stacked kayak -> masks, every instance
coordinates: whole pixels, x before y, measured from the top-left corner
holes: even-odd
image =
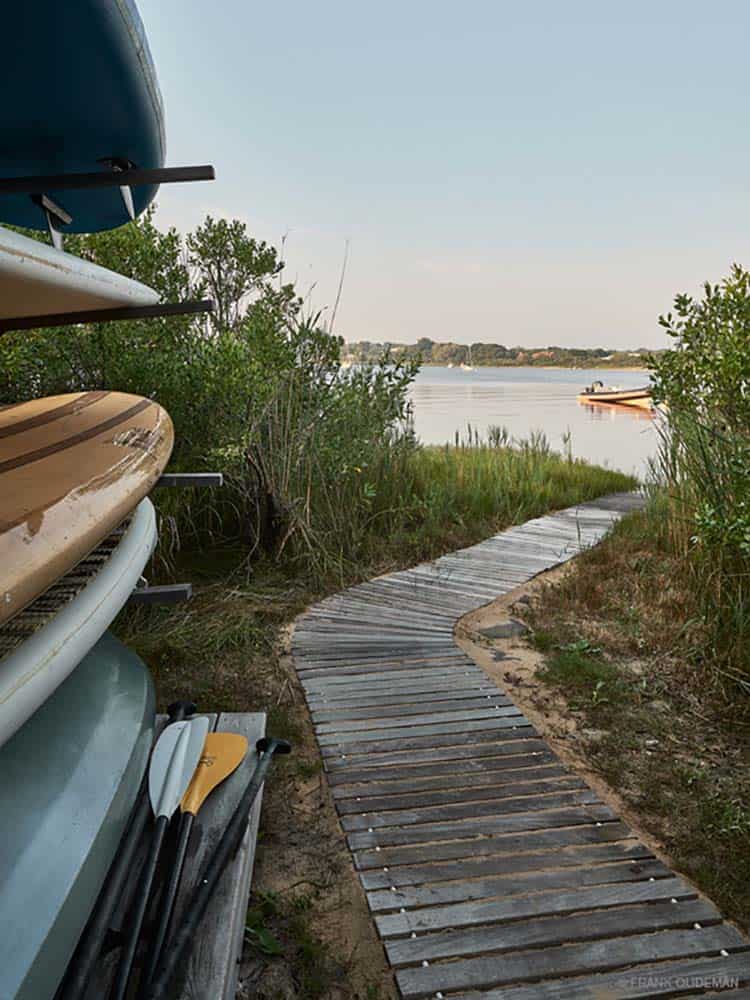
[[[144,774],[153,737],[154,695],[150,679],[140,660],[110,635],[103,635],[59,689],[0,750],[0,807],[3,817],[3,849],[0,853],[0,910],[3,933],[0,937],[0,996],[36,1000],[53,997],[86,922],[116,850]]]
[[[4,36],[14,42],[4,47],[0,77],[5,98],[0,116],[2,143],[0,150],[0,177],[86,173],[104,169],[155,168],[163,166],[165,154],[164,116],[161,96],[143,25],[133,0],[30,0],[24,3],[6,4],[3,11]],[[117,187],[79,190],[46,189],[44,193],[71,217],[67,232],[95,232],[114,228],[129,221],[130,215]],[[27,195],[9,195],[0,202],[0,221],[34,229],[47,229],[44,214]],[[143,212],[156,195],[156,185],[133,189],[134,214]]]
[[[52,1000],[92,910],[125,829],[144,776],[154,733],[154,691],[144,664],[106,632],[141,577],[157,541],[156,514],[147,496],[166,466],[174,443],[170,416],[153,400],[120,392],[86,391],[0,405],[0,808],[4,817],[0,860],[0,997]],[[156,184],[86,186],[66,183],[70,176],[161,169],[165,151],[162,101],[142,24],[133,0],[33,0],[4,9],[6,45],[0,70],[5,98],[0,115],[0,328],[7,319],[71,316],[89,311],[156,306],[159,296],[150,287],[62,251],[59,232],[100,232],[125,224],[147,208],[157,191]],[[8,225],[50,232],[52,245],[15,232]]]

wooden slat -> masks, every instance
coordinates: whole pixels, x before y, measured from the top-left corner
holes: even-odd
[[[243,941],[247,907],[262,800],[262,789],[250,813],[247,831],[237,855],[224,873],[196,935],[180,1000],[203,1000],[207,997],[234,1000],[237,988],[238,963]],[[248,738],[249,752],[236,772],[207,800],[198,817],[198,833],[194,837],[186,865],[183,890],[176,908],[177,921],[188,897],[188,890],[194,886],[207,860],[219,839],[257,763],[255,744],[265,733],[265,714],[222,713],[216,724],[216,731],[241,733]]]
[[[656,964],[638,963],[616,973],[603,974],[582,978],[555,979],[526,986],[506,987],[500,990],[454,994],[450,1000],[645,1000],[653,997],[700,996],[705,999],[719,997],[729,1000],[748,1000],[750,990],[734,989],[731,984],[736,980],[740,986],[750,982],[750,952],[740,952],[724,956],[686,959]],[[702,984],[719,987],[720,993],[704,993]],[[696,986],[698,992],[685,993]]]
[[[579,911],[627,904],[695,898],[697,892],[681,878],[671,878],[622,884],[608,884],[579,889],[575,891],[534,893],[527,896],[429,907],[401,913],[387,914],[376,918],[376,925],[382,937],[395,937],[417,932],[451,929],[479,924],[513,921],[534,916],[562,915]]]
[[[415,826],[389,827],[351,832],[347,839],[352,850],[362,850],[366,848],[414,844],[471,837],[485,838],[492,834],[539,831],[603,822],[614,819],[614,814],[607,806],[574,802],[567,807],[497,815],[497,805],[491,803],[494,812],[489,815],[481,815],[485,810],[479,807],[456,809],[461,814],[441,822],[419,823]]]
[[[389,809],[417,808],[455,802],[473,802],[483,799],[511,798],[520,795],[531,795],[538,792],[552,792],[575,788],[587,788],[586,783],[582,779],[569,776],[561,766],[535,769],[528,768],[531,773],[528,781],[520,781],[515,773],[510,781],[503,771],[479,775],[468,774],[463,778],[451,778],[450,774],[442,778],[433,778],[426,791],[419,789],[423,782],[407,781],[393,781],[386,783],[386,795],[378,794],[383,788],[376,782],[354,786],[354,794],[347,794],[348,786],[334,788],[336,807],[340,813],[368,813]]]
[[[538,870],[518,874],[481,878],[466,864],[456,866],[450,874],[458,876],[456,880],[440,881],[439,868],[424,880],[427,884],[392,885],[387,889],[368,892],[368,904],[374,913],[407,908],[414,908],[497,897],[502,898],[534,892],[544,892],[554,889],[575,889],[591,885],[643,881],[653,878],[669,878],[671,873],[659,860],[643,860],[588,865],[566,869]],[[393,871],[394,878],[399,878],[399,869]],[[581,858],[582,863],[591,859]]]
[[[744,940],[738,931],[725,923],[694,930],[667,930],[656,933],[637,934],[583,944],[552,947],[436,964],[425,967],[402,969],[396,973],[397,982],[404,998],[416,998],[468,988],[480,988],[600,970],[605,971],[642,962],[706,955],[711,956],[722,950],[737,949],[744,946]]]
[[[600,827],[582,820],[578,825],[554,829],[545,829],[509,834],[501,830],[499,835],[492,835],[493,831],[482,832],[482,828],[466,828],[462,838],[460,830],[453,838],[446,836],[446,843],[410,844],[406,846],[384,847],[356,850],[355,859],[358,868],[363,868],[402,865],[412,865],[443,860],[469,859],[491,855],[511,855],[506,860],[507,870],[524,870],[528,860],[524,855],[540,848],[549,848],[552,853],[548,858],[547,868],[565,864],[565,849],[571,845],[605,843],[633,838],[628,828],[620,822],[603,823]],[[562,820],[566,821],[574,810],[569,810]]]
[[[721,918],[714,905],[694,899],[674,903],[670,901],[613,908],[609,910],[569,915],[561,918],[530,919],[514,923],[427,934],[416,939],[398,939],[386,943],[386,955],[394,968],[423,962],[456,957],[468,957],[487,953],[508,952],[521,948],[558,946],[573,941],[586,941],[675,928],[691,928],[698,922],[705,926],[718,923]]]
[[[431,885],[442,880],[465,883],[485,875],[518,876],[533,873],[543,876],[548,872],[589,865],[592,869],[609,862],[628,860],[638,864],[653,861],[652,851],[633,839],[624,839],[622,824],[608,824],[603,830],[615,834],[608,840],[600,836],[600,842],[591,843],[582,836],[590,832],[584,826],[568,831],[568,841],[549,850],[533,850],[534,846],[544,849],[545,843],[533,845],[528,853],[523,852],[522,846],[504,852],[496,847],[497,841],[462,843],[454,845],[439,845],[438,857],[432,860],[426,848],[406,849],[410,856],[404,856],[404,849],[399,849],[400,858],[394,851],[356,855],[360,879],[365,889]],[[422,852],[421,856],[413,856],[416,851]],[[473,898],[468,894],[464,898]]]

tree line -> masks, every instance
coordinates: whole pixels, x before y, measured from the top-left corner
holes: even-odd
[[[437,342],[423,336],[413,344],[362,341],[345,344],[342,350],[342,360],[354,364],[373,363],[387,355],[397,359],[411,359],[434,365],[514,366],[597,367],[649,367],[651,352],[643,349],[627,351],[604,348],[573,348],[556,346],[540,347],[505,346],[501,344],[477,342],[470,345],[451,342]]]

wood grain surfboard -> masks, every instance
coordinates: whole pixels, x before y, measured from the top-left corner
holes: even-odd
[[[0,625],[6,622],[70,570],[105,538],[152,488],[169,460],[173,444],[173,427],[167,411],[149,399],[124,393],[100,391],[55,396],[0,408]]]

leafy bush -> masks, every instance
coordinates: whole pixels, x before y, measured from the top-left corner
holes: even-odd
[[[666,484],[669,500],[668,519],[672,544],[684,557],[685,572],[689,574],[696,602],[696,611],[703,619],[710,647],[705,651],[720,669],[748,685],[750,665],[750,274],[735,264],[729,276],[718,285],[706,284],[700,301],[683,294],[675,298],[674,311],[659,320],[674,341],[674,347],[655,361],[655,397],[668,405],[668,421],[662,426],[658,465],[659,478]]]

